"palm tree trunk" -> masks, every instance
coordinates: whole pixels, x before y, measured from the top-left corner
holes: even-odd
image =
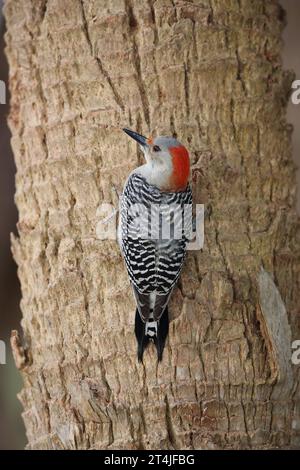
[[[12,240],[22,288],[22,340],[15,331],[11,339],[16,362],[22,373],[25,385],[21,393],[29,449],[68,449],[171,449],[300,447],[299,368],[291,363],[291,341],[300,338],[299,295],[300,254],[299,226],[294,207],[295,178],[291,155],[291,130],[284,117],[292,75],[282,71],[280,52],[284,14],[277,0],[213,0],[175,1],[27,0],[5,0],[7,54],[10,67],[11,110],[9,120],[16,163],[16,200],[19,211],[18,237]],[[175,134],[189,147],[193,165],[193,189],[195,202],[209,205],[203,250],[189,253],[182,277],[171,303],[170,333],[163,362],[157,366],[155,348],[147,350],[143,366],[137,363],[134,333],[134,303],[117,242],[97,238],[97,208],[103,203],[117,203],[113,187],[121,188],[130,170],[140,163],[136,148],[120,130],[123,125],[145,134]]]

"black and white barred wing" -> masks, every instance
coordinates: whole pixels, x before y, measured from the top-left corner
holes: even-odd
[[[144,321],[148,320],[150,313],[150,299],[149,294],[155,290],[156,284],[156,244],[147,233],[149,218],[151,211],[151,205],[155,200],[155,195],[152,194],[144,179],[139,176],[134,174],[129,179],[125,187],[121,200],[120,215],[121,213],[121,229],[119,235],[121,248],[132,285],[138,309],[141,316]]]
[[[130,279],[132,283],[140,315],[144,320],[148,320],[151,310],[155,321],[159,319],[163,313],[175,284],[179,277],[185,256],[188,230],[191,225],[191,211],[186,210],[192,203],[192,195],[189,186],[186,191],[175,193],[162,193],[155,187],[150,185],[139,175],[134,174],[129,179],[125,187],[121,203],[121,245]],[[152,293],[156,293],[153,304],[153,297]]]

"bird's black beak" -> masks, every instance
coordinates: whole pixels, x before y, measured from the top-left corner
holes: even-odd
[[[126,128],[123,128],[123,131],[135,140],[144,148],[148,147],[147,138],[133,131]]]

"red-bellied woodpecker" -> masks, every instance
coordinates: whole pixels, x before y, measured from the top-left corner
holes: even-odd
[[[135,332],[138,344],[138,360],[142,361],[144,349],[152,339],[157,349],[158,360],[161,360],[169,327],[168,310],[168,303],[175,284],[179,277],[185,256],[191,221],[192,195],[189,183],[190,168],[189,155],[185,147],[174,138],[162,136],[148,139],[141,135],[128,129],[123,129],[127,134],[138,142],[144,153],[146,163],[136,169],[129,175],[122,194],[120,206],[120,221],[118,234],[120,246],[124,257],[136,301]]]

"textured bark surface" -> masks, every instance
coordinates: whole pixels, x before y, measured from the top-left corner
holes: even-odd
[[[12,343],[17,365],[21,369],[25,384],[21,394],[29,448],[93,448],[168,449],[300,447],[299,367],[291,365],[291,341],[300,338],[299,294],[300,280],[300,231],[294,208],[295,183],[290,144],[291,130],[284,117],[292,75],[282,71],[280,55],[284,13],[276,0],[145,0],[6,0],[5,10],[8,32],[6,38],[10,71],[12,143],[17,166],[16,199],[19,211],[19,238],[13,240],[13,252],[18,265],[23,297],[22,303],[24,339],[14,333]],[[201,252],[190,252],[180,282],[171,302],[172,322],[163,362],[157,366],[155,349],[146,351],[144,365],[137,364],[134,332],[134,304],[123,262],[116,242],[96,239],[97,207],[104,202],[117,204],[113,186],[121,188],[130,170],[142,162],[135,146],[120,129],[123,125],[147,134],[176,133],[191,151],[195,202],[211,206],[205,221],[205,246]]]

